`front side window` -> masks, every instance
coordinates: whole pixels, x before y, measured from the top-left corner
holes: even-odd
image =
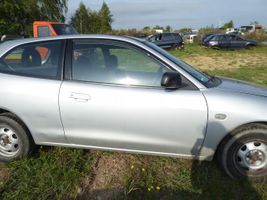
[[[100,41],[96,42],[76,41],[73,45],[72,74],[72,79],[75,80],[103,83],[125,85],[145,86],[152,87],[161,87],[161,78],[163,73],[170,70],[157,61],[149,54],[142,50],[125,43],[117,42]]]
[[[56,79],[60,75],[62,59],[63,43],[62,41],[52,41],[50,42],[46,42],[29,44],[20,46],[12,50],[0,59],[0,72],[33,77],[39,77]]]
[[[207,75],[197,70],[190,65],[186,63],[178,58],[172,55],[168,52],[154,44],[149,42],[143,41],[143,43],[156,51],[161,54],[168,59],[179,66],[181,68],[184,70],[199,81],[203,84],[207,86],[207,84],[211,79],[212,78]]]

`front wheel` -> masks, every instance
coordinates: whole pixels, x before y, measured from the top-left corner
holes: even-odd
[[[217,154],[218,160],[220,164],[228,175],[234,178],[246,178],[252,180],[266,181],[267,175],[267,126],[260,124],[254,124],[239,129],[223,142],[219,147]]]
[[[26,130],[23,126],[18,120],[12,116],[8,114],[3,114],[5,115],[0,115],[0,161],[5,162],[26,157],[30,151],[31,147],[33,147],[34,146],[31,141],[29,136],[28,135]]]

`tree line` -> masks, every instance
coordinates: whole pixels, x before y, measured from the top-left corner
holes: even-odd
[[[108,6],[104,1],[101,8],[99,11],[94,11],[88,8],[81,2],[78,9],[76,10],[74,14],[71,18],[71,25],[73,25],[79,33],[107,33],[112,31],[112,28],[113,16]]]
[[[32,25],[34,21],[47,21],[66,22],[66,14],[68,10],[68,0],[0,0],[0,35],[7,34],[15,35],[32,36]],[[93,11],[88,8],[82,3],[80,3],[79,7],[71,17],[70,23],[77,29],[79,33],[106,33],[112,31],[112,24],[113,20],[112,15],[108,6],[104,1],[101,8],[99,11]]]
[[[0,0],[0,34],[28,35],[32,35],[32,25],[33,21],[41,20],[56,21],[65,22],[65,15],[68,9],[67,4],[67,0]]]

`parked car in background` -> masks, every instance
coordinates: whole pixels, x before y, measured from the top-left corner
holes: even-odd
[[[147,37],[147,41],[151,42],[162,48],[166,49],[177,48],[181,49],[184,48],[184,42],[182,38],[179,33],[159,33],[161,34],[152,35]]]
[[[234,49],[247,48],[257,46],[257,42],[253,40],[248,40],[244,39],[237,35],[233,34],[213,34],[215,35],[209,36],[202,42],[202,45],[207,46],[205,47],[224,49]]]
[[[63,23],[59,22],[41,21],[35,21],[33,24],[33,33],[34,37],[45,37],[63,35],[67,35],[78,34],[78,33],[75,29],[75,28],[68,24]]]
[[[222,167],[229,176],[236,178],[245,178],[263,180],[267,178],[267,89],[262,87],[231,79],[209,76],[195,69],[191,66],[150,42],[134,38],[103,35],[74,35],[45,38],[36,38],[8,41],[0,45],[0,161],[8,161],[25,157],[35,145],[63,146],[67,147],[109,150],[207,160],[217,159]],[[38,50],[44,48],[48,52],[43,59]]]
[[[206,34],[201,37],[201,42],[203,42],[213,35],[215,34],[212,33],[208,33],[210,34]]]

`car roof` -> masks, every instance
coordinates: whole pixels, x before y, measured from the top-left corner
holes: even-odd
[[[35,42],[52,41],[56,40],[75,39],[107,39],[123,41],[134,43],[138,42],[139,44],[142,40],[143,39],[133,38],[135,37],[119,36],[110,35],[96,34],[87,34],[89,35],[83,34],[77,34],[75,35],[66,35],[49,37],[29,38],[19,39],[11,40],[4,42],[0,44],[0,56],[4,55],[3,54],[16,46],[17,46],[29,43]]]

